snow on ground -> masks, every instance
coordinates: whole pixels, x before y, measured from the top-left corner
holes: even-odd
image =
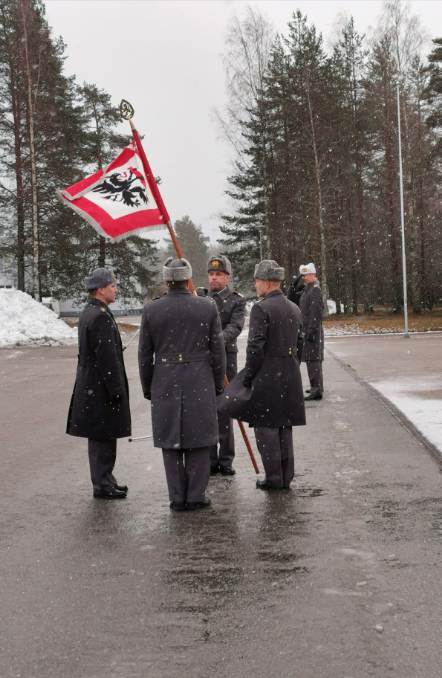
[[[371,385],[398,408],[430,442],[442,452],[442,377],[437,376],[433,377],[426,377],[421,380],[416,377],[403,377],[399,379],[371,382]]]
[[[77,339],[77,330],[71,328],[52,311],[33,299],[30,295],[14,289],[0,289],[0,349],[14,346],[35,344],[42,345],[57,345],[69,343],[74,343]]]
[[[333,325],[326,324],[324,328],[324,333],[326,337],[341,336],[366,335],[378,335],[401,334],[403,330],[393,330],[389,328],[372,325],[368,328],[362,328],[356,323],[343,323],[342,321]],[[413,329],[410,333],[414,333]]]

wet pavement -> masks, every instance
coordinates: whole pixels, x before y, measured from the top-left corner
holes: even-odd
[[[358,678],[367,677],[430,678],[440,675],[442,524],[441,474],[424,445],[329,354],[325,364],[326,400],[308,403],[308,426],[294,430],[297,478],[292,491],[268,494],[255,489],[255,475],[237,431],[236,477],[213,477],[208,490],[214,507],[197,513],[170,513],[160,451],[147,442],[120,442],[116,477],[130,486],[128,499],[117,503],[92,500],[89,484],[85,441],[64,435],[65,419],[73,381],[76,347],[1,350],[0,359],[2,425],[0,432],[1,457],[4,482],[0,496],[1,550],[0,554],[2,678],[105,678],[252,677],[313,678]],[[136,366],[136,347],[133,343],[125,354],[130,382],[134,436],[151,433],[147,402],[142,397]]]

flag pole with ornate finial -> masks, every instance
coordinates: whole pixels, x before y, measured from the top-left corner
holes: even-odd
[[[129,122],[131,129],[133,140],[143,165],[146,178],[164,222],[167,227],[175,250],[178,258],[184,258],[184,254],[176,235],[169,216],[148,161],[138,132],[133,122],[133,117],[135,112],[133,107],[128,101],[123,99],[120,104],[119,108],[121,117]],[[259,475],[259,469],[246,431],[243,422],[237,421],[248,453],[255,472]],[[195,290],[192,280],[189,280],[189,287],[194,294]],[[228,385],[229,381],[225,375],[223,384]]]

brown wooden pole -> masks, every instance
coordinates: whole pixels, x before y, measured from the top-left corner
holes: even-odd
[[[243,421],[237,420],[245,445],[256,474],[259,474],[259,468],[255,458],[251,444],[244,426]],[[224,378],[224,385],[226,386],[230,383],[226,375]]]

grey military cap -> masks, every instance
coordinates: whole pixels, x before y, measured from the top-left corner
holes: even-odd
[[[188,280],[192,278],[192,268],[190,262],[184,258],[176,259],[170,257],[164,262],[163,269],[163,280],[166,282],[175,282]]]
[[[105,287],[110,284],[115,282],[115,278],[111,270],[103,268],[97,268],[88,276],[84,280],[84,285],[87,290],[93,290]]]
[[[219,271],[227,274],[232,276],[232,268],[231,263],[227,256],[223,255],[214,255],[209,259],[208,264],[208,272],[213,271]]]
[[[273,260],[263,260],[255,266],[254,277],[256,279],[265,280],[280,281],[284,280],[285,276],[285,272],[284,268],[279,266],[277,262]]]

